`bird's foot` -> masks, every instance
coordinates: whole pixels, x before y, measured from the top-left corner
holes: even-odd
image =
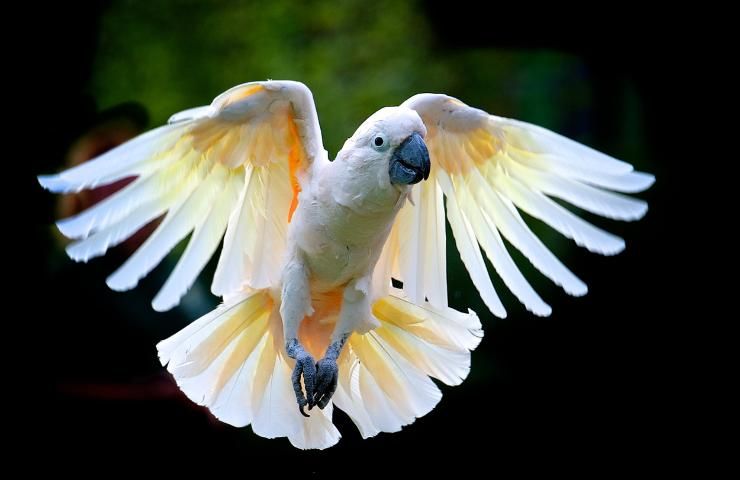
[[[316,364],[316,379],[314,396],[312,401],[309,405],[309,411],[315,405],[322,409],[326,406],[332,397],[336,389],[338,380],[338,366],[335,358],[325,356]]]
[[[296,363],[292,375],[292,382],[300,413],[306,417],[310,416],[303,410],[308,404],[309,410],[313,407],[314,403],[317,365],[313,358],[296,339],[292,339],[286,345],[286,351],[289,357],[295,359]],[[304,391],[301,385],[301,376],[303,380]]]
[[[333,396],[336,390],[338,381],[338,369],[337,360],[343,346],[350,334],[345,334],[338,340],[331,343],[327,349],[325,356],[316,364],[316,376],[314,396],[309,402],[309,410],[315,405],[321,409],[325,408]]]

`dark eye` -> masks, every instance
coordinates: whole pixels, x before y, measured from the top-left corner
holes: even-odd
[[[383,133],[377,133],[371,140],[371,145],[375,150],[379,151],[383,151],[387,149],[389,145],[388,141],[386,137]]]

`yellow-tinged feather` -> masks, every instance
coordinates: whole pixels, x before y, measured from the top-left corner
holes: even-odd
[[[478,152],[482,162],[492,158],[500,149],[499,140],[490,132],[483,128],[480,128],[470,134],[470,141],[474,148]]]
[[[270,308],[271,302],[268,295],[253,295],[232,310],[224,314],[220,324],[209,336],[191,350],[187,351],[184,360],[172,373],[178,376],[189,377],[197,375],[206,369],[228,344],[244,329],[258,318],[261,313]]]
[[[421,371],[428,375],[438,379],[449,385],[457,385],[467,376],[470,366],[470,354],[468,350],[451,349],[447,347],[430,343],[401,328],[391,324],[384,324],[374,331],[387,343],[389,347],[395,350],[407,361]]]
[[[275,363],[279,354],[275,349],[273,343],[268,340],[265,344],[258,361],[255,371],[256,373],[253,382],[251,402],[256,415],[262,407],[265,391],[269,386],[268,384],[272,377],[274,372]]]
[[[227,132],[221,137],[221,141],[214,143],[207,153],[208,156],[214,161],[226,166],[228,166],[231,161],[234,152],[239,143],[240,138],[239,135],[239,129]]]
[[[268,320],[272,306],[271,304],[266,306],[255,314],[256,319],[247,320],[247,324],[236,339],[236,346],[224,363],[216,378],[215,378],[207,396],[209,404],[217,398],[224,386],[241,367],[263,337],[268,324]]]
[[[163,221],[155,231],[133,255],[115,272],[106,281],[109,287],[117,291],[125,290],[135,287],[139,280],[153,269],[176,244],[189,233],[202,217],[207,214],[211,200],[216,192],[216,187],[207,178],[213,163],[201,161],[187,177],[196,177],[194,190],[178,199],[178,203],[169,210]],[[189,179],[182,183],[188,185]]]
[[[248,161],[258,167],[265,166],[270,162],[271,144],[271,134],[268,126],[261,122],[256,128],[253,144],[249,154]]]
[[[400,281],[403,277],[401,273],[399,259],[400,250],[399,235],[402,225],[399,218],[397,217],[382,251],[373,273],[373,287],[372,291],[373,297],[371,300],[379,299],[387,294],[392,284],[391,278],[395,278]],[[398,215],[404,215],[405,206]]]
[[[217,321],[222,315],[227,314],[251,296],[261,292],[242,293],[225,302],[207,314],[192,322],[186,327],[170,337],[157,343],[157,347],[162,364],[165,365],[172,360],[180,364],[184,357],[179,357],[179,359],[175,359],[173,353],[177,350],[185,343],[205,331]]]
[[[231,214],[228,224],[221,253],[214,276],[211,289],[214,294],[222,296],[238,290],[247,278],[246,272],[248,267],[245,249],[245,243],[248,236],[248,215],[251,209],[248,200],[249,188],[254,169],[252,165],[247,164],[243,167],[244,183],[235,209]]]
[[[217,119],[209,119],[201,120],[201,123],[196,124],[184,138],[189,141],[193,149],[201,153],[206,154],[228,131],[229,125]]]
[[[194,230],[186,248],[164,285],[152,302],[154,309],[160,311],[166,310],[177,304],[195,280],[218,246],[225,231],[229,215],[238,200],[239,193],[243,185],[243,175],[238,169],[234,171],[216,163],[213,168],[211,175],[207,181],[216,189],[210,210],[195,223]]]
[[[382,321],[399,325],[406,328],[424,321],[425,317],[416,305],[409,303],[404,303],[390,296],[386,296],[376,301],[372,306],[372,311],[373,315]]]
[[[372,314],[383,323],[392,324],[430,343],[452,349],[465,350],[475,348],[476,342],[471,343],[459,341],[458,334],[467,332],[475,337],[479,334],[480,324],[477,317],[473,314],[464,314],[445,307],[441,312],[431,308],[418,305],[395,296],[389,295],[375,302],[372,307]]]
[[[374,378],[377,384],[400,413],[405,416],[415,416],[408,406],[406,400],[407,394],[401,373],[394,365],[373,331],[363,335],[359,335],[351,337],[351,345],[361,362]]]

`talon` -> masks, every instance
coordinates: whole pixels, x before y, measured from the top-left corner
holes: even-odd
[[[337,388],[338,380],[338,370],[337,359],[343,345],[347,339],[347,334],[339,340],[331,344],[327,350],[325,357],[318,362],[314,361],[296,339],[289,342],[285,349],[288,355],[296,361],[292,376],[292,383],[301,415],[307,418],[311,416],[305,412],[306,405],[309,411],[315,406],[323,410],[329,403]],[[300,383],[303,378],[303,385]]]
[[[305,417],[311,417],[303,410],[307,404],[310,410],[315,392],[314,384],[316,373],[315,363],[312,357],[295,341],[286,350],[289,356],[296,360],[295,366],[292,375],[292,383],[300,413]],[[303,380],[303,385],[301,385],[301,377]]]
[[[324,395],[326,396],[322,397],[321,401],[319,401],[318,406],[321,409],[325,408],[331,398],[331,395]]]
[[[323,410],[330,401],[337,388],[338,378],[338,367],[333,354],[325,357],[317,363],[315,387],[315,394],[311,401],[315,405]]]

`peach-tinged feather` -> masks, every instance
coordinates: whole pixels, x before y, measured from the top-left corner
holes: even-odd
[[[436,179],[447,198],[447,213],[461,257],[483,299],[494,314],[500,314],[503,309],[493,291],[478,249],[479,242],[502,280],[528,309],[539,315],[549,315],[550,309],[533,290],[512,260],[502,241],[504,236],[542,272],[572,295],[584,295],[587,286],[564,266],[529,229],[517,209],[540,219],[562,234],[594,252],[610,256],[624,249],[624,240],[589,224],[548,197],[560,198],[587,211],[618,220],[636,220],[645,215],[648,203],[616,192],[635,193],[649,188],[655,180],[652,175],[637,171],[629,164],[536,125],[491,115],[446,95],[434,94],[418,94],[406,101],[403,105],[417,111],[427,127],[427,142]],[[430,209],[430,201],[420,199],[419,212]],[[409,290],[409,296],[418,301],[420,296]],[[412,252],[417,245],[404,245]]]

